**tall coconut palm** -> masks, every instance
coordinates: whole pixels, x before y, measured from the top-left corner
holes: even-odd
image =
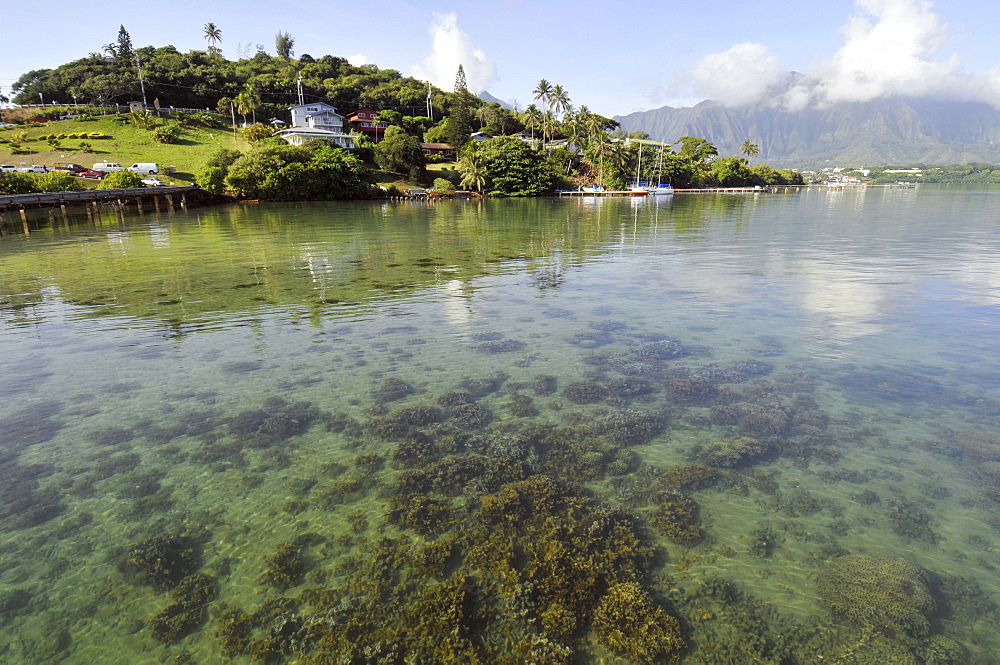
[[[524,114],[524,122],[525,126],[531,129],[532,135],[532,140],[534,140],[534,131],[536,127],[540,127],[542,118],[541,113],[537,107],[533,104],[530,104],[527,108]]]
[[[552,86],[547,80],[543,78],[538,83],[533,93],[536,100],[540,100],[545,107],[549,107],[552,93]]]
[[[759,154],[760,149],[758,145],[754,143],[748,138],[741,146],[740,150],[744,154],[751,160]]]
[[[561,116],[565,114],[570,107],[570,98],[567,91],[559,84],[555,84],[549,96],[549,102],[550,108]]]
[[[210,22],[206,24],[205,23],[203,35],[207,42],[209,42],[209,53],[213,55],[221,54],[221,51],[218,49],[217,44],[222,41],[222,31],[212,22]]]
[[[553,111],[549,110],[543,114],[541,124],[543,132],[543,140],[547,142],[550,137],[554,136],[558,127],[558,121]]]

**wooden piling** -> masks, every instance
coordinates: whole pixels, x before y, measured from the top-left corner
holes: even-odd
[[[171,194],[166,194],[165,197],[167,201],[168,205],[171,210],[173,210],[174,206],[173,199]]]
[[[61,214],[64,224],[68,226],[69,222],[69,217],[67,211],[66,205],[64,203],[60,205]]]
[[[57,226],[57,222],[55,214],[55,208],[49,208],[48,211],[49,221],[52,228],[55,229]]]
[[[141,197],[136,197],[136,201],[138,212],[141,215],[145,214],[144,213],[143,206]]]
[[[153,199],[155,210],[158,214],[160,211],[160,205],[159,198],[158,196],[154,194]]]
[[[185,210],[186,212],[187,207],[186,198],[186,194],[182,192],[180,202],[181,208]]]
[[[8,236],[10,232],[9,231],[4,214],[0,212],[0,236]]]
[[[20,208],[19,211],[22,223],[23,230],[26,235],[30,235],[30,228],[27,221],[26,212],[24,208]]]

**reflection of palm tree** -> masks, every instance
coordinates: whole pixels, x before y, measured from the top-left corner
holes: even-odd
[[[212,22],[205,24],[203,35],[210,44],[210,52],[216,49],[218,42],[222,42],[222,31]]]
[[[752,159],[758,155],[760,150],[758,145],[754,143],[748,138],[741,146],[740,150],[744,154],[750,159]]]

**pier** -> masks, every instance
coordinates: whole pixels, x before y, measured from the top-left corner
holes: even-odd
[[[182,186],[71,191],[10,195],[0,195],[0,235],[9,235],[13,226],[19,222],[24,234],[30,234],[32,222],[47,221],[54,228],[61,222],[68,228],[71,213],[78,213],[82,207],[90,223],[99,223],[102,214],[111,213],[123,221],[128,210],[142,215],[147,212],[173,212],[177,207],[186,210],[189,204],[215,203],[218,197],[193,186]]]
[[[674,189],[674,194],[749,194],[770,193],[799,190],[810,185],[775,185],[769,186],[714,188],[704,188]],[[588,192],[577,190],[562,190],[557,192],[557,196],[627,196],[642,197],[649,196],[652,194],[641,192],[635,192],[627,190],[613,190],[597,192]]]

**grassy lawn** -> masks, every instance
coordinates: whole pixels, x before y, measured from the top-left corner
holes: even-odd
[[[94,116],[91,120],[76,119],[20,126],[14,129],[0,130],[0,139],[8,141],[17,133],[26,132],[29,140],[21,145],[23,149],[30,150],[30,154],[11,155],[6,143],[0,143],[0,164],[39,164],[51,166],[58,162],[77,163],[89,168],[96,162],[111,161],[127,166],[137,162],[155,162],[161,166],[160,178],[171,184],[190,184],[197,173],[219,148],[233,148],[245,151],[249,149],[249,144],[241,139],[234,139],[232,131],[202,128],[179,128],[177,144],[161,144],[154,142],[149,131],[138,128],[120,116]],[[46,141],[32,140],[41,135],[79,132],[103,132],[107,138],[93,139],[61,139],[62,150],[52,151]],[[79,145],[84,142],[91,143],[94,153],[79,152]],[[169,176],[165,174],[168,167],[175,167],[177,172]]]

